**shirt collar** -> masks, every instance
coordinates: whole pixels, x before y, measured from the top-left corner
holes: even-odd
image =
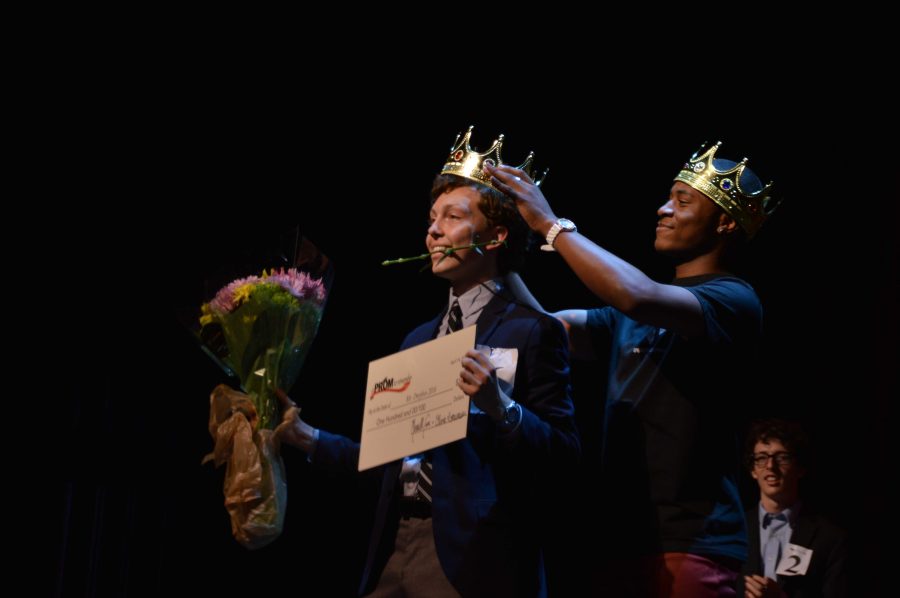
[[[459,296],[454,295],[452,287],[449,292],[448,307],[452,306],[454,301],[458,301],[462,312],[464,321],[471,317],[475,313],[479,312],[489,303],[493,296],[502,290],[502,285],[498,279],[491,279],[475,286]]]
[[[767,528],[770,520],[782,515],[785,517],[789,525],[794,529],[800,510],[801,504],[799,501],[784,509],[779,513],[769,513],[763,508],[761,501],[758,506],[759,514],[759,520],[763,529]]]

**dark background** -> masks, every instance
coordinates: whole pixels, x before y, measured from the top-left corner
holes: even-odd
[[[812,500],[852,532],[855,596],[877,595],[885,578],[888,465],[889,401],[897,397],[896,371],[896,117],[877,93],[862,111],[834,95],[823,99],[797,82],[795,88],[719,103],[677,80],[653,89],[570,85],[539,94],[530,89],[499,99],[447,81],[385,99],[376,88],[309,89],[299,112],[296,92],[285,96],[261,83],[257,98],[217,80],[211,87],[188,77],[163,91],[147,89],[138,109],[115,108],[116,119],[103,118],[104,163],[72,173],[77,182],[114,201],[112,210],[87,199],[62,211],[95,222],[58,234],[65,259],[80,266],[63,276],[73,289],[74,322],[65,322],[65,389],[57,398],[62,425],[51,446],[47,570],[37,583],[54,595],[274,594],[353,595],[364,557],[375,494],[366,484],[314,471],[296,451],[285,451],[290,500],[283,535],[267,548],[249,553],[232,539],[221,493],[223,471],[199,464],[212,445],[206,429],[209,391],[226,378],[178,322],[175,311],[203,300],[202,278],[231,250],[270,238],[294,223],[332,259],[337,274],[317,338],[292,395],[312,425],[358,438],[367,362],[395,351],[408,330],[439,312],[446,297],[445,283],[417,270],[418,264],[380,267],[381,260],[422,252],[430,186],[456,134],[474,123],[473,145],[483,151],[499,133],[505,133],[504,159],[516,164],[533,148],[538,166],[552,168],[544,189],[558,215],[572,218],[583,233],[659,280],[669,280],[672,268],[652,251],[656,208],[665,200],[673,175],[702,142],[724,140],[721,157],[744,158],[764,181],[773,180],[785,203],[754,241],[741,273],[756,287],[767,312],[764,363],[732,383],[756,389],[755,414],[798,417],[814,436],[818,464],[805,489]],[[555,254],[534,253],[522,276],[548,310],[599,305]],[[574,363],[575,402],[588,456],[595,455],[601,422],[602,374],[594,365]],[[575,593],[590,555],[557,543],[549,556],[557,595]],[[585,527],[569,508],[548,513],[552,536],[591,546],[604,538],[582,537]]]

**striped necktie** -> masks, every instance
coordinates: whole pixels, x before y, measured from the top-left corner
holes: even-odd
[[[430,461],[423,457],[420,466],[416,490],[416,496],[430,503],[432,502],[432,465]]]
[[[448,319],[448,334],[459,330],[463,327],[462,322],[462,312],[458,300],[454,300],[449,312]]]

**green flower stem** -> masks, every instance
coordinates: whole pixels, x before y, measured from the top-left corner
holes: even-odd
[[[381,263],[382,266],[385,266],[404,263],[412,261],[429,259],[433,253],[443,253],[445,258],[457,251],[467,249],[476,249],[487,245],[500,243],[506,246],[506,241],[491,240],[483,242],[474,243],[467,245],[455,247],[451,247],[441,250],[421,254],[417,256],[399,258],[391,260],[386,260]]]
[[[274,429],[278,422],[279,404],[274,393],[280,377],[280,364],[282,356],[277,349],[268,348],[258,356],[244,383],[245,391],[254,398],[254,402],[257,407],[259,422],[258,429]]]

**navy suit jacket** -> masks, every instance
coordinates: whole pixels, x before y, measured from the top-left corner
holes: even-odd
[[[777,576],[778,584],[790,598],[841,598],[849,595],[847,572],[848,551],[845,533],[839,528],[806,508],[801,508],[796,528],[792,532],[790,543],[812,549],[813,555],[806,574],[802,576]],[[746,511],[749,541],[749,557],[739,578],[737,588],[739,598],[744,598],[744,582],[743,575],[755,574],[764,575],[761,555],[758,506]]]
[[[463,596],[543,596],[546,592],[537,523],[541,516],[541,473],[557,459],[576,460],[580,450],[570,395],[567,339],[562,325],[554,318],[513,302],[504,295],[496,295],[485,307],[476,324],[476,342],[487,346],[519,349],[512,398],[523,407],[520,429],[507,437],[500,436],[493,421],[484,413],[469,414],[466,438],[429,451],[433,467],[433,493],[432,516],[437,555],[448,579]],[[373,590],[393,549],[399,518],[400,477],[401,460],[383,466],[383,477],[366,566],[360,588],[361,594]],[[347,438],[321,431],[313,461],[331,469],[357,470],[359,444]],[[404,340],[401,350],[435,339],[444,313],[415,329]]]

